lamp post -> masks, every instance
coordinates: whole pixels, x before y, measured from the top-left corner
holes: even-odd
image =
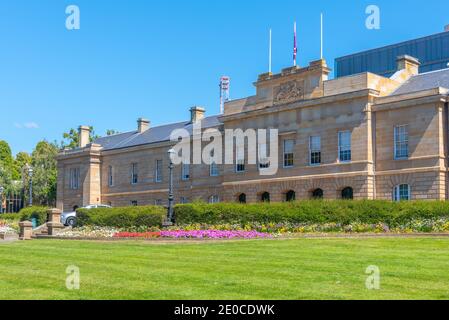
[[[0,214],[4,213],[3,212],[3,199],[4,187],[0,186]]]
[[[176,152],[175,150],[171,148],[168,152],[169,158],[169,189],[168,204],[168,208],[167,219],[166,224],[169,225],[173,224],[174,220],[174,215],[173,208],[174,204],[173,183],[173,171],[174,165],[172,160],[172,156],[177,153]]]
[[[32,184],[33,172],[33,168],[30,166],[28,166],[28,170],[29,182],[29,206],[31,207],[33,204],[33,199]]]

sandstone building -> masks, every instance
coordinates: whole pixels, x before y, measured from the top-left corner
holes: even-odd
[[[280,74],[262,73],[255,84],[256,92],[254,96],[228,102],[222,115],[206,117],[204,108],[192,107],[190,119],[184,122],[154,127],[146,119],[139,119],[135,131],[104,137],[89,144],[89,127],[80,127],[80,148],[63,151],[58,157],[58,179],[57,206],[65,211],[85,205],[102,203],[114,206],[165,204],[168,192],[168,150],[173,144],[169,139],[171,132],[178,128],[192,129],[193,124],[200,121],[203,129],[214,128],[221,130],[237,128],[279,128],[279,170],[275,176],[263,176],[259,174],[259,166],[239,162],[233,165],[178,165],[174,170],[175,202],[180,203],[199,199],[210,202],[225,201],[233,202],[282,201],[314,198],[335,199],[381,199],[400,200],[433,199],[446,200],[448,196],[448,133],[449,69],[419,74],[419,60],[409,56],[400,56],[397,61],[397,72],[389,78],[369,73],[364,73],[328,80],[330,71],[324,60],[312,61],[309,66],[285,68]]]

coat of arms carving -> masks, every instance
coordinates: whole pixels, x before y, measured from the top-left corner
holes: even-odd
[[[296,81],[292,81],[281,85],[275,95],[274,100],[275,103],[280,103],[303,99],[303,88]]]

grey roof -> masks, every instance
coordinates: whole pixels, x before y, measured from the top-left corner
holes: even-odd
[[[448,89],[449,89],[449,69],[439,70],[420,74],[412,77],[396,90],[392,95],[397,95],[409,93],[426,90],[442,87]]]
[[[95,140],[94,143],[102,146],[104,150],[109,150],[125,148],[136,146],[168,141],[170,140],[171,132],[177,129],[186,129],[191,135],[193,130],[193,126],[191,122],[187,121],[185,122],[180,122],[151,128],[142,133],[135,131],[128,132],[110,136],[102,137]],[[219,127],[223,124],[218,120],[218,116],[205,117],[201,122],[201,128],[205,128]]]

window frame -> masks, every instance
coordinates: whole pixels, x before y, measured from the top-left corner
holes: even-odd
[[[182,163],[181,166],[181,177],[182,181],[186,181],[190,180],[190,164],[184,163]]]
[[[321,136],[309,136],[309,166],[320,166],[322,163],[322,159]],[[312,149],[312,142],[313,138],[318,138],[319,140],[319,151],[315,151],[318,149]],[[313,157],[313,153],[319,153],[319,163],[313,163],[312,161]]]
[[[210,177],[218,177],[220,175],[219,168],[217,164],[217,163],[212,161],[209,166],[209,173]]]
[[[352,160],[352,132],[349,130],[345,130],[343,131],[339,131],[338,134],[338,161],[341,163],[350,163]],[[349,136],[349,144],[347,145],[342,145],[342,135],[344,134],[348,134]],[[349,159],[342,159],[342,152],[347,152],[349,151]],[[343,149],[344,147],[348,148],[349,146],[349,150],[344,150]]]
[[[69,180],[69,184],[70,190],[79,190],[80,188],[81,183],[80,182],[80,168],[78,167],[76,168],[70,168],[69,173],[70,177]]]
[[[114,187],[114,172],[113,167],[114,166],[110,165],[108,167],[108,186],[110,187]]]
[[[405,160],[409,159],[409,135],[408,124],[404,124],[406,125],[398,125],[394,126],[394,133],[393,131],[394,139],[394,160]],[[405,145],[406,147],[407,154],[406,156],[400,155],[402,156],[398,156],[398,144],[402,144],[401,143]],[[399,131],[401,128],[405,128],[405,134],[406,140],[403,142],[398,141],[398,135],[400,138],[401,134]]]
[[[407,201],[411,201],[411,188],[410,184],[408,184],[402,183],[404,184],[400,184],[393,187],[393,201],[396,202]],[[401,192],[401,187],[404,187],[402,186],[407,186],[407,198],[402,199]]]
[[[131,184],[134,185],[138,184],[139,183],[138,170],[138,163],[132,163],[131,166]]]
[[[157,159],[155,162],[155,179],[154,179],[156,183],[162,183],[163,181],[163,177],[162,173],[163,169],[163,160],[161,159]],[[160,167],[159,165],[160,163]]]
[[[268,147],[267,143],[263,143],[265,144],[258,144],[258,158],[257,156],[258,168],[260,170],[264,170],[270,168],[270,163],[268,155]],[[261,159],[261,150],[262,146],[265,150],[265,158],[263,159]],[[260,160],[266,160],[266,163],[264,163]]]
[[[284,139],[283,142],[283,168],[287,168],[286,169],[295,167],[294,166],[294,156],[295,140],[293,139]],[[286,150],[286,144],[287,142],[291,142],[292,144],[292,149],[290,153],[287,153]],[[291,155],[291,163],[290,165],[286,165],[287,160],[288,162],[287,156],[290,155]]]

